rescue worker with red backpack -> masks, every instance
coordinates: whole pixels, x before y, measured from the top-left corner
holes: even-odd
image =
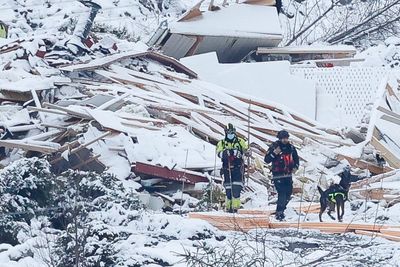
[[[222,169],[224,180],[224,185],[226,192],[225,206],[227,211],[232,213],[237,211],[241,207],[240,195],[243,185],[244,163],[243,156],[244,154],[248,155],[249,154],[247,141],[237,136],[236,130],[230,122],[225,129],[225,138],[218,142],[216,150],[218,157],[221,158],[222,164]]]
[[[277,133],[278,142],[277,140],[270,146],[264,159],[267,164],[272,163],[272,179],[278,194],[277,206],[275,215],[276,219],[282,221],[285,217],[284,212],[292,194],[293,188],[292,173],[295,173],[299,167],[299,159],[296,148],[289,142],[289,134],[286,130],[282,130]]]

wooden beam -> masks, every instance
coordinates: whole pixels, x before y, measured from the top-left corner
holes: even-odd
[[[355,230],[356,235],[357,234],[369,236],[374,237],[379,237],[387,239],[393,241],[400,242],[400,237],[398,236],[394,236],[386,234],[375,232],[360,230]]]
[[[91,162],[98,159],[98,158],[102,155],[98,154],[94,156],[93,156],[86,160],[82,162],[77,165],[70,167],[75,170],[80,168],[85,165],[86,165]]]
[[[29,106],[27,107],[28,111],[33,111],[49,113],[60,115],[63,115],[68,116],[68,113],[62,111],[50,109],[41,108]]]
[[[388,172],[393,170],[393,168],[389,167],[381,167],[375,164],[367,162],[362,160],[356,159],[343,155],[338,154],[336,157],[338,161],[344,160],[344,159],[348,161],[351,166],[354,167],[364,169],[368,169],[371,173],[376,174],[380,174]]]
[[[54,109],[61,111],[62,111],[73,117],[76,117],[84,119],[93,119],[93,117],[88,114],[85,111],[85,113],[70,109],[71,108],[63,107],[49,103],[43,103],[43,106],[46,107]]]
[[[380,182],[382,179],[396,175],[396,174],[400,171],[396,169],[379,175],[373,176],[369,178],[361,180],[351,184],[351,188],[354,189],[363,187],[363,186],[378,182]]]
[[[8,127],[8,130],[13,133],[17,132],[21,132],[28,131],[34,129],[40,129],[40,126],[35,124],[30,124],[26,125],[12,126]]]
[[[39,152],[44,154],[48,154],[53,153],[58,151],[58,147],[57,149],[56,145],[60,146],[58,145],[60,144],[53,143],[55,147],[40,145],[31,143],[27,143],[20,140],[0,140],[0,147],[15,148],[17,148],[22,149],[28,151],[34,151]]]
[[[245,232],[254,229],[269,228],[269,217],[265,215],[249,215],[231,214],[223,213],[219,214],[203,212],[199,212],[197,213],[189,213],[189,218],[194,219],[200,219],[205,220],[216,227],[221,230],[238,231]]]
[[[140,162],[136,162],[135,166],[133,167],[133,171],[137,174],[141,174],[148,175],[154,177],[158,177],[174,181],[182,182],[183,181],[190,184],[194,184],[198,182],[209,182],[208,178],[204,174],[187,170],[169,169],[165,167],[159,166],[153,164]]]
[[[25,141],[29,142],[29,140],[41,140],[41,141],[50,139],[50,138],[55,136],[58,135],[62,134],[65,130],[62,131],[58,130],[52,130],[47,132],[46,132],[23,139],[23,141]]]
[[[398,101],[400,101],[400,100],[397,95],[394,91],[393,89],[389,84],[389,82],[386,86],[386,89],[388,93],[390,96],[394,96],[397,100]]]
[[[106,137],[111,134],[111,131],[108,131],[103,134],[97,137],[96,137],[89,141],[83,144],[82,144],[78,147],[71,150],[70,154],[73,154],[79,151],[84,148],[89,146],[94,143]]]
[[[387,228],[385,229],[381,229],[380,231],[382,234],[394,236],[400,237],[400,228]]]
[[[286,128],[287,131],[295,136],[304,138],[306,137],[321,141],[324,141],[335,144],[350,146],[353,146],[354,144],[348,141],[344,140],[340,140],[332,138],[329,136],[318,135],[304,132],[300,132],[296,130]],[[251,125],[250,127],[259,131],[264,132],[271,135],[276,135],[277,131],[279,130],[273,129],[266,129],[265,127],[253,126]]]
[[[350,231],[359,230],[374,231],[378,231],[381,229],[385,229],[390,227],[388,226],[387,226],[376,224],[353,223],[349,223],[343,222],[344,223],[316,222],[301,222],[300,224],[296,222],[271,222],[270,224],[271,228],[287,228],[289,227],[296,228],[298,227],[302,229],[325,229],[334,228],[339,229],[337,228],[345,229]]]
[[[201,4],[206,0],[201,0],[195,5],[183,14],[178,20],[178,22],[180,22],[188,20],[197,17],[202,15],[200,14],[202,14],[200,10]]]
[[[244,0],[242,3],[254,5],[260,5],[271,6],[276,4],[276,1],[274,0]]]
[[[400,159],[395,155],[383,144],[374,136],[372,136],[370,143],[376,150],[380,152],[380,154],[389,164],[390,165],[395,168],[400,168]]]
[[[388,202],[395,200],[398,196],[398,191],[394,192],[396,194],[389,194],[393,192],[392,191],[388,189],[372,188],[370,188],[372,189],[359,191],[359,192],[362,197],[362,199],[366,199],[365,198],[376,201],[384,200]]]
[[[396,117],[390,116],[385,114],[383,115],[379,118],[389,122],[399,125],[400,125],[400,119]]]
[[[386,114],[396,118],[399,119],[400,119],[400,114],[398,114],[390,110],[385,108],[385,107],[380,106],[376,109]]]
[[[139,122],[135,122],[126,120],[122,120],[121,123],[122,125],[135,127],[138,128],[142,128],[150,130],[161,130],[161,128],[159,127],[153,126]]]
[[[37,108],[42,108],[37,94],[35,90],[36,89],[31,89],[31,93],[34,101]],[[39,114],[39,116],[43,124],[45,121],[45,117],[43,113],[42,112],[38,112]]]
[[[66,143],[59,148],[58,151],[58,152],[62,152],[68,149],[71,149],[76,147],[80,145],[79,141],[78,140],[74,140],[76,141]]]

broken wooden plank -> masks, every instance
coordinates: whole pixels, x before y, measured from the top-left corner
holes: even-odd
[[[372,138],[370,142],[373,147],[378,151],[379,151],[381,156],[389,163],[389,165],[395,168],[400,168],[400,159],[395,155],[383,144],[374,136],[372,136]]]
[[[250,103],[263,108],[270,110],[279,114],[285,115],[285,112],[280,108],[264,103],[260,102],[261,101],[256,101],[252,99],[248,99],[244,97],[233,94],[230,94],[234,97],[248,104],[250,104]],[[317,124],[306,119],[301,117],[302,116],[298,115],[290,113],[290,114],[293,118],[294,119],[302,122],[312,127],[316,127],[318,125]]]
[[[82,144],[76,148],[72,149],[70,153],[71,154],[75,153],[82,149],[87,147],[100,140],[106,137],[111,134],[111,131],[108,131],[104,133],[83,144]]]
[[[73,149],[74,148],[75,148],[80,145],[79,141],[77,140],[76,140],[72,142],[68,142],[61,146],[58,150],[58,152],[62,152],[68,149],[69,150]]]
[[[363,197],[361,198],[366,198],[372,200],[380,201],[381,200],[385,200],[389,202],[390,201],[396,198],[397,196],[392,197],[394,198],[389,198],[388,196],[388,192],[389,194],[391,190],[380,188],[372,188],[368,189],[359,189],[357,192]],[[355,191],[351,191],[352,193]]]
[[[390,116],[395,117],[395,118],[400,119],[400,114],[398,114],[390,110],[385,108],[385,107],[380,106],[376,109]]]
[[[68,113],[62,111],[50,109],[41,108],[29,106],[27,107],[28,111],[34,111],[41,112],[50,113],[58,115],[63,115],[68,116]]]
[[[35,124],[27,124],[29,125],[24,125],[12,126],[8,127],[8,130],[13,133],[17,132],[21,132],[28,131],[34,129],[40,129],[40,126]]]
[[[396,93],[395,93],[393,89],[389,84],[389,82],[386,86],[387,93],[391,96],[395,97],[397,101],[399,101],[400,103],[400,100]]]
[[[48,154],[52,153],[57,152],[60,146],[60,145],[56,143],[46,142],[46,144],[50,144],[52,146],[47,146],[39,144],[36,140],[36,142],[33,141],[29,143],[25,142],[21,140],[0,140],[0,147],[15,148],[22,149],[26,151],[34,151],[39,152],[44,154]]]
[[[29,142],[29,140],[40,140],[38,141],[48,140],[50,138],[63,133],[63,131],[57,130],[52,130],[47,132],[46,132],[23,139],[24,140]]]
[[[174,181],[180,181],[178,182],[184,181],[185,183],[194,184],[198,182],[209,182],[208,178],[204,174],[192,171],[187,170],[171,169],[164,167],[148,163],[140,162],[136,162],[135,166],[133,167],[133,171],[137,174],[141,174],[148,175],[154,177],[158,177]]]
[[[31,89],[31,93],[34,101],[37,108],[42,108],[37,94],[35,90],[36,89]],[[40,118],[42,123],[46,122],[45,121],[45,117],[43,113],[42,112],[38,112]]]
[[[207,140],[214,140],[212,141],[217,142],[225,137],[223,136],[225,135],[218,134],[214,132],[207,127],[203,127],[199,124],[193,123],[193,120],[191,120],[185,117],[172,114],[170,115],[171,121],[171,122],[175,122],[189,126],[191,129],[201,136]]]
[[[395,124],[400,125],[400,119],[385,114],[381,116],[380,119],[390,122]]]
[[[351,166],[354,167],[364,169],[368,169],[371,173],[376,174],[380,174],[388,172],[393,170],[393,168],[385,166],[383,167],[377,165],[372,163],[357,159],[352,158],[347,156],[338,154],[336,157],[338,161],[344,160],[344,159],[348,161]]]
[[[123,112],[119,112],[117,113],[118,117],[128,120],[139,121],[139,122],[148,123],[153,123],[157,125],[164,125],[168,123],[168,122],[164,120],[147,117],[141,116],[137,116],[139,115]]]
[[[84,119],[93,119],[93,117],[88,114],[86,113],[88,112],[80,112],[76,110],[72,110],[71,108],[62,107],[54,104],[49,103],[45,102],[47,103],[43,103],[43,106],[65,112],[69,115],[73,117],[76,117]]]
[[[142,128],[150,130],[160,130],[160,128],[158,127],[149,125],[144,123],[138,122],[129,121],[125,120],[121,120],[121,124],[126,126],[130,126],[138,128]]]
[[[363,187],[363,186],[378,182],[379,182],[383,179],[396,175],[399,171],[400,170],[394,169],[396,170],[389,171],[389,172],[378,175],[373,176],[369,178],[364,179],[360,181],[355,182],[351,184],[351,189],[354,189]]]
[[[195,18],[196,17],[201,16],[201,14],[202,14],[200,10],[201,4],[206,0],[201,0],[195,5],[184,13],[177,21],[179,22],[184,21]]]

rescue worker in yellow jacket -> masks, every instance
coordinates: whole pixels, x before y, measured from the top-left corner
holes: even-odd
[[[224,179],[224,185],[226,192],[226,210],[229,212],[235,212],[241,207],[240,195],[243,185],[244,164],[243,155],[249,153],[248,148],[247,142],[243,139],[237,136],[236,131],[233,125],[230,122],[225,129],[225,138],[219,141],[217,145],[217,152],[218,156],[222,161],[222,168]]]

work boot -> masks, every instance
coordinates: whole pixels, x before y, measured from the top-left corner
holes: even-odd
[[[226,197],[225,204],[225,208],[226,212],[232,213],[233,212],[232,205],[232,200],[231,200],[227,198]]]
[[[234,210],[238,210],[240,208],[241,204],[241,200],[238,198],[233,198],[232,201],[232,207]]]
[[[285,216],[283,212],[281,211],[277,211],[275,216],[276,220],[280,221],[284,220]]]

